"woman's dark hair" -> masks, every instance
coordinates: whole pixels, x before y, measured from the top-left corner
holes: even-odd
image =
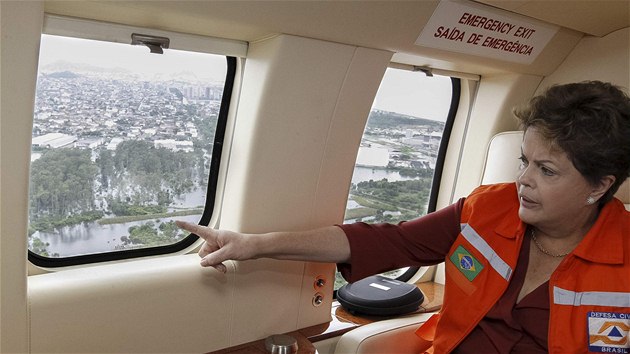
[[[588,81],[584,82],[552,86],[544,93],[531,99],[528,105],[514,109],[514,113],[521,123],[521,128],[526,131],[530,127],[535,127],[546,139],[566,153],[577,170],[592,184],[597,184],[605,175],[613,175],[616,179],[614,183],[598,203],[602,205],[612,199],[617,190],[630,174],[630,97],[619,88],[611,84],[598,81]]]

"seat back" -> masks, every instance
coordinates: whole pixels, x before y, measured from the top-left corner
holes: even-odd
[[[615,195],[615,196],[623,202],[626,208],[626,209],[630,211],[630,179],[627,179],[621,186]]]
[[[521,154],[521,144],[523,137],[523,131],[509,131],[496,134],[490,141],[486,154],[484,170],[483,169],[481,184],[490,184],[508,182],[512,182],[516,180],[518,174],[520,163],[519,158]]]

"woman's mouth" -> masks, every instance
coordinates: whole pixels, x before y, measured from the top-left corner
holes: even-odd
[[[520,205],[525,208],[532,208],[539,204],[537,203],[523,195],[521,195],[519,199],[520,201]]]

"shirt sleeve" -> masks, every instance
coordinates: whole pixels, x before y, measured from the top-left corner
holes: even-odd
[[[345,233],[350,246],[351,256],[349,262],[337,264],[338,269],[347,281],[353,282],[374,274],[404,267],[433,265],[443,262],[460,231],[460,217],[465,198],[461,198],[456,203],[442,209],[410,221],[402,222],[396,225],[390,224],[376,224],[358,223],[342,225],[338,225]]]

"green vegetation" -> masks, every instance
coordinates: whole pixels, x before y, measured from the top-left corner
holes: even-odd
[[[145,220],[167,218],[174,217],[192,215],[199,215],[203,213],[203,209],[191,209],[174,212],[166,213],[150,214],[146,214],[131,216],[116,217],[108,218],[104,218],[97,221],[100,225],[116,224]]]
[[[370,196],[366,196],[359,192],[351,192],[352,198],[355,201],[360,205],[366,207],[370,208],[376,212],[378,209],[385,210],[394,210],[397,208],[393,204],[388,202],[375,199]],[[353,191],[358,191],[357,186],[353,186]]]
[[[197,161],[192,153],[176,152],[163,148],[155,148],[151,142],[143,141],[127,141],[119,144],[114,154],[104,149],[99,153],[95,163],[91,161],[91,150],[68,148],[44,151],[43,156],[31,164],[30,225],[34,230],[48,231],[65,226],[101,219],[106,212],[118,216],[131,216],[163,214],[174,197],[190,191],[194,187],[192,175]],[[107,211],[97,207],[95,198],[97,184],[107,196]]]
[[[173,151],[163,148],[155,148],[151,141],[126,141],[119,144],[114,152],[104,149],[99,150],[96,159],[92,162],[92,151],[77,148],[41,149],[42,156],[31,164],[31,184],[30,199],[29,246],[32,251],[48,257],[47,244],[32,235],[35,231],[50,232],[68,226],[96,221],[100,224],[109,224],[203,213],[202,209],[187,210],[171,213],[167,213],[167,206],[171,204],[174,198],[192,190],[195,180],[208,180],[198,178],[203,168],[203,150],[191,153]],[[161,229],[162,225],[149,228],[146,224],[141,228],[134,230],[134,237],[127,237],[126,247],[135,247],[136,243],[147,246],[172,242],[180,237],[168,228]],[[115,215],[104,219],[106,214]]]
[[[421,178],[423,179],[390,182],[385,179],[378,181],[371,180],[359,183],[353,187],[351,191],[352,199],[362,207],[346,210],[345,220],[353,219],[362,220],[369,217],[371,222],[397,222],[412,219],[425,214],[432,182],[430,178]]]
[[[60,255],[56,253],[52,255],[48,253],[47,248],[50,245],[47,243],[45,243],[35,236],[31,241],[29,247],[31,251],[37,254],[47,257],[57,257]]]
[[[423,126],[433,131],[443,131],[445,123],[432,120],[405,115],[392,112],[378,111],[371,111],[368,119],[367,128],[374,129],[374,128],[387,129],[416,128],[419,126]]]
[[[31,165],[30,215],[32,223],[41,218],[46,218],[54,225],[55,221],[73,215],[80,214],[85,210],[91,210],[94,203],[93,182],[97,175],[99,169],[90,159],[91,155],[89,150],[71,149],[56,149],[45,152],[42,157],[34,161]]]
[[[118,182],[113,187],[126,187],[133,186],[135,190],[131,196],[118,194],[118,200],[140,204],[146,204],[160,201],[164,204],[170,204],[172,197],[188,192],[194,187],[192,180],[195,163],[194,154],[181,151],[174,151],[164,148],[156,148],[150,141],[124,141],[117,146],[113,159],[114,172],[113,176],[102,176],[102,179]],[[105,170],[101,168],[101,175]]]
[[[129,235],[121,237],[124,247],[128,247],[135,248],[139,246],[144,247],[149,247],[160,246],[174,243],[182,239],[187,233],[177,227],[174,221],[167,222],[164,222],[157,225],[153,222],[148,222],[140,226],[133,226],[128,229]]]
[[[376,215],[377,211],[377,209],[370,208],[366,207],[358,207],[360,208],[355,208],[346,210],[345,219],[358,219],[371,216]]]
[[[112,212],[116,215],[121,216],[129,216],[148,215],[161,213],[165,213],[167,209],[165,205],[150,205],[128,204],[113,200],[110,204]]]
[[[35,231],[40,231],[51,232],[58,228],[84,223],[90,222],[103,218],[103,211],[93,210],[83,212],[63,218],[49,216],[45,216],[37,219],[29,224],[29,228],[32,230],[31,234]]]

